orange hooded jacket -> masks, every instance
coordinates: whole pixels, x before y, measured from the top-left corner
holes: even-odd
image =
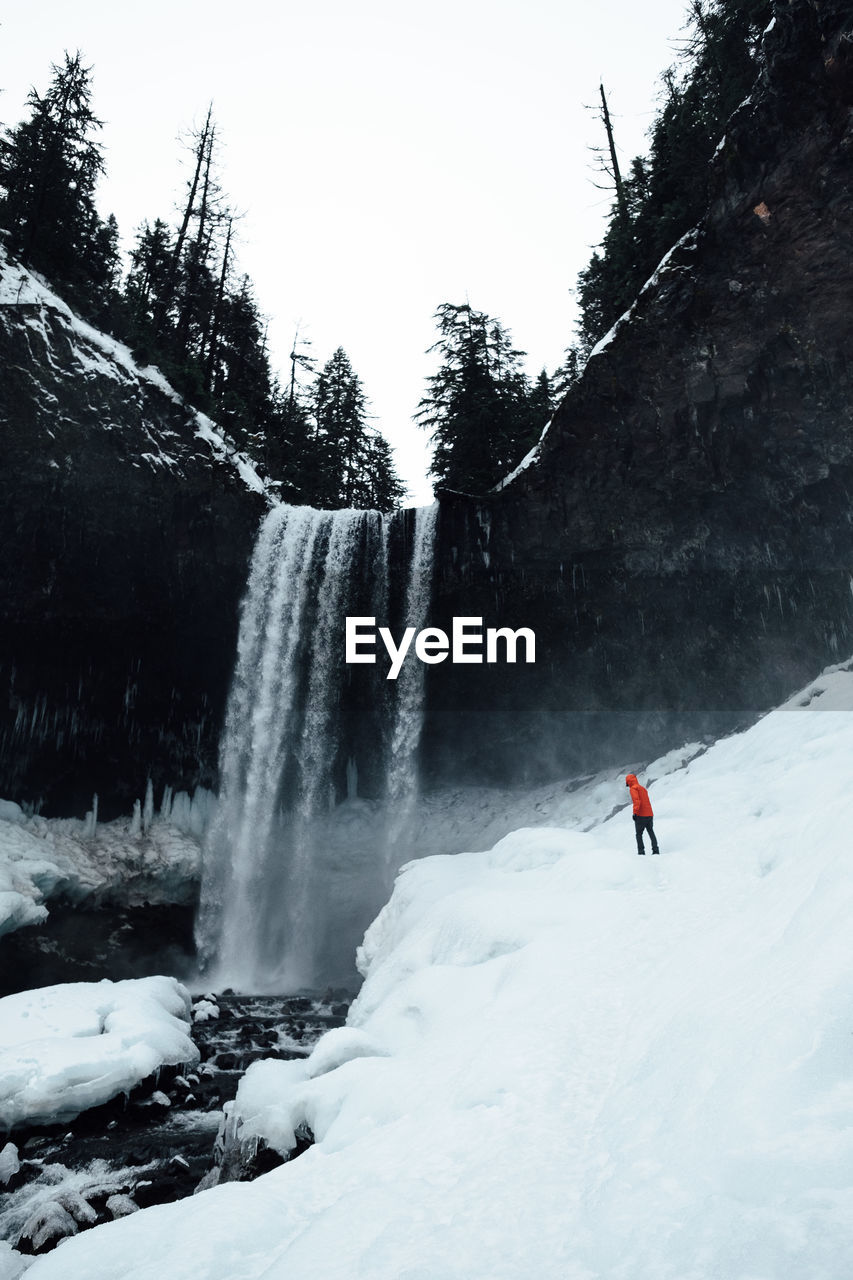
[[[625,781],[629,788],[633,806],[633,815],[641,817],[653,817],[653,811],[647,790],[639,784],[637,777],[633,774],[627,774]]]

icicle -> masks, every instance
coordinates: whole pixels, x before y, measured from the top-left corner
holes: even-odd
[[[141,803],[137,798],[134,802],[132,815],[129,828],[129,834],[131,838],[139,838],[142,830],[141,809]]]
[[[93,797],[92,809],[86,813],[84,821],[84,837],[90,840],[94,839],[97,830],[98,810],[98,796],[96,792]]]
[[[358,792],[358,771],[356,761],[354,757],[350,756],[347,761],[346,773],[347,795],[347,799],[350,800],[357,798]]]
[[[173,787],[166,785],[164,788],[160,809],[160,817],[167,822],[170,820],[171,816],[173,797]]]
[[[144,834],[148,833],[152,824],[154,815],[154,800],[153,783],[149,776],[147,783],[144,804],[142,814],[142,829]]]

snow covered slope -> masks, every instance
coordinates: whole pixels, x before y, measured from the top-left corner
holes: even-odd
[[[853,1273],[853,870],[849,843],[850,762],[853,757],[853,662],[832,671],[745,733],[721,742],[652,788],[662,857],[637,858],[628,809],[587,832],[548,828],[518,830],[487,853],[423,859],[403,871],[390,901],[367,934],[360,957],[367,979],[345,1029],[329,1033],[306,1064],[262,1065],[244,1079],[233,1120],[287,1148],[293,1127],[307,1121],[318,1140],[304,1155],[250,1184],[225,1184],[178,1204],[147,1210],[63,1244],[27,1272],[33,1280],[153,1280],[257,1280],[711,1280],[837,1280]]]
[[[71,355],[71,364],[65,375],[86,380],[101,377],[129,387],[142,383],[156,389],[177,406],[184,403],[156,366],[139,366],[127,345],[103,333],[77,316],[43,279],[11,258],[0,244],[0,307],[17,316],[29,333],[32,349],[40,351],[40,359],[55,370],[61,357]],[[186,407],[195,435],[215,459],[229,462],[247,488],[262,494],[268,489],[250,462],[208,416]],[[150,424],[143,439],[148,446],[139,450],[138,462],[154,468],[180,469],[187,442],[164,424]],[[123,424],[119,421],[104,420],[99,424],[104,431],[121,431]],[[48,436],[55,440],[55,432],[49,431]]]

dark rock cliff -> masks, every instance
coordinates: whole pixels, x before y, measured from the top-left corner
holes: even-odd
[[[851,200],[853,84],[849,0],[779,0],[754,93],[735,115],[715,158],[714,199],[703,222],[674,249],[588,366],[527,467],[497,494],[442,494],[433,623],[449,629],[453,615],[482,616],[486,625],[534,628],[537,664],[429,667],[424,759],[429,780],[533,780],[627,760],[646,760],[681,739],[734,726],[784,697],[826,663],[853,651],[853,206]],[[81,325],[47,289],[4,259],[0,263],[0,602],[0,796],[43,804],[45,813],[82,814],[98,791],[102,816],[128,811],[148,780],[180,787],[216,783],[217,742],[235,651],[238,610],[254,535],[267,501],[262,486],[207,421],[192,413],[151,370],[137,370],[126,350]]]
[[[137,370],[126,349],[81,324],[55,295],[2,256],[0,260],[0,591],[0,795],[44,806],[42,812],[83,815],[97,791],[103,818],[130,811],[134,799],[145,794],[146,778],[179,787],[215,783],[218,733],[234,658],[239,604],[256,527],[266,504],[261,484],[212,426],[181,402],[154,370]]]
[[[452,614],[484,615],[487,625],[531,626],[538,634],[536,667],[445,667],[431,669],[427,758],[432,778],[459,775],[498,779],[592,767],[605,759],[647,759],[680,737],[735,725],[788,694],[823,665],[853,651],[853,200],[853,67],[850,5],[839,0],[782,0],[765,38],[761,74],[752,97],[734,115],[715,159],[714,200],[702,224],[671,252],[625,317],[591,358],[579,384],[561,407],[530,465],[501,492],[477,499],[442,494],[436,623],[447,626]]]

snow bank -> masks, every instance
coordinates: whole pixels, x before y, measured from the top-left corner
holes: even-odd
[[[0,1129],[9,1130],[15,1125],[64,1122],[129,1090],[163,1066],[198,1062],[198,1051],[188,1035],[190,1001],[187,991],[172,977],[153,977],[119,982],[69,983],[11,995],[0,1000]]]
[[[176,1280],[354,1280],[594,1280],[791,1280],[836,1280],[853,1272],[853,1087],[850,921],[853,916],[853,865],[849,854],[850,762],[853,757],[853,663],[835,669],[745,733],[721,741],[651,788],[662,857],[636,857],[629,808],[587,831],[535,827],[514,832],[487,852],[427,859],[407,865],[359,952],[366,980],[345,1030],[321,1041],[306,1064],[259,1063],[244,1080],[230,1119],[238,1131],[288,1150],[300,1126],[310,1127],[317,1142],[305,1154],[250,1184],[222,1184],[186,1202],[150,1209],[70,1241],[32,1267],[30,1280],[137,1280],[161,1274]]]
[[[199,788],[192,799],[183,792],[173,797],[168,788],[159,817],[154,815],[150,796],[144,808],[138,803],[132,818],[98,825],[94,809],[87,819],[50,819],[26,815],[17,804],[0,800],[0,934],[43,921],[49,914],[44,902],[60,897],[74,904],[113,901],[132,906],[147,902],[191,902],[199,873],[201,838],[215,806],[215,796]]]

